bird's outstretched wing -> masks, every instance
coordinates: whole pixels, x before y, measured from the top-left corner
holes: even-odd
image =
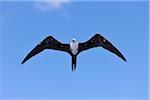
[[[69,44],[64,44],[58,41],[54,38],[51,36],[49,36],[46,38],[32,50],[25,58],[22,62],[22,64],[32,57],[44,50],[47,49],[51,49],[63,51],[70,53]]]
[[[127,60],[125,58],[116,47],[111,44],[113,43],[110,42],[105,38],[99,34],[95,34],[92,38],[87,41],[83,43],[79,43],[79,48],[78,53],[82,52],[81,51],[89,49],[94,47],[98,47],[99,46],[104,48],[115,54],[121,58],[125,61]]]

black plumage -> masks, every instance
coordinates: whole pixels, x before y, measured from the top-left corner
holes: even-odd
[[[29,59],[42,51],[46,49],[50,49],[62,51],[66,52],[70,54],[72,58],[72,71],[75,71],[76,69],[76,63],[77,55],[83,51],[86,50],[96,47],[101,47],[115,54],[119,57],[125,61],[127,60],[125,58],[118,49],[114,46],[113,46],[111,42],[110,42],[105,38],[99,34],[95,34],[94,36],[87,41],[82,43],[79,43],[78,50],[79,51],[75,54],[73,54],[70,48],[70,44],[65,44],[60,42],[53,37],[51,36],[49,36],[46,38],[31,51],[25,58],[22,62],[22,64],[26,62]]]

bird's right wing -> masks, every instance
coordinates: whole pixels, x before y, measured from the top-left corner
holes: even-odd
[[[127,60],[125,58],[118,49],[113,45],[112,44],[112,43],[105,38],[99,34],[95,34],[94,36],[87,41],[83,43],[80,43],[79,46],[79,50],[78,50],[80,54],[81,51],[89,49],[94,47],[98,47],[98,46],[102,47],[107,50],[115,54],[121,58],[125,61]]]
[[[44,50],[47,49],[51,49],[63,51],[70,53],[69,44],[64,44],[58,41],[54,38],[51,36],[49,36],[46,38],[32,50],[25,58],[22,62],[22,64],[32,57]]]

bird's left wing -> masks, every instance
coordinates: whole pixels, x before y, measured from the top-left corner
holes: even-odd
[[[44,50],[47,49],[51,49],[63,51],[70,53],[69,44],[64,44],[58,41],[54,38],[51,36],[49,36],[46,38],[33,49],[25,58],[22,62],[22,64],[32,57]]]
[[[105,38],[99,34],[96,34],[86,42],[82,43],[79,43],[79,48],[78,53],[79,53],[84,50],[90,49],[91,48],[100,46],[106,49],[115,54],[121,58],[125,61],[127,60],[125,58],[118,49],[114,46],[113,46],[111,42],[110,42]]]

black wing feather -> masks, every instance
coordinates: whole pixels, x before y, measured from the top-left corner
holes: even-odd
[[[62,43],[58,41],[54,38],[51,36],[49,36],[46,38],[32,50],[25,58],[22,62],[22,64],[32,57],[44,50],[47,49],[51,49],[63,51],[70,53],[69,44],[62,44]]]
[[[99,34],[97,34],[95,35],[90,39],[88,41],[83,43],[79,43],[79,53],[84,50],[90,49],[91,48],[100,46],[106,49],[115,54],[121,58],[125,61],[127,60],[125,58],[118,49],[114,46],[113,46],[111,42],[110,42],[105,38]]]

